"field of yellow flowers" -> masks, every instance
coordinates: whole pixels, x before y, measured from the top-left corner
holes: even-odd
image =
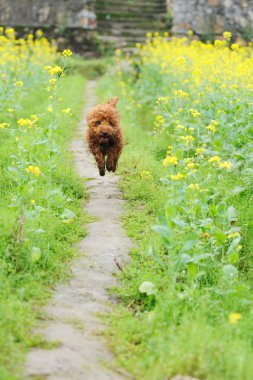
[[[73,254],[71,244],[84,234],[81,228],[80,218],[82,214],[81,202],[85,196],[82,185],[72,172],[70,158],[66,152],[66,146],[78,119],[83,97],[84,79],[79,75],[66,75],[72,51],[66,50],[61,53],[56,53],[56,48],[46,40],[40,30],[35,36],[31,34],[25,39],[17,39],[12,28],[6,29],[0,28],[0,80],[1,84],[0,101],[0,200],[1,204],[0,225],[0,379],[13,379],[21,373],[20,366],[24,352],[31,346],[39,346],[45,344],[38,335],[31,336],[30,331],[38,312],[36,306],[43,302],[52,287],[65,273],[65,264]]]
[[[177,374],[189,375],[208,380],[251,380],[253,371],[253,303],[252,288],[253,261],[252,256],[253,216],[253,152],[252,148],[253,126],[253,46],[240,46],[232,41],[232,33],[224,32],[223,39],[207,44],[194,40],[191,31],[188,38],[179,38],[147,34],[147,42],[142,46],[138,44],[135,56],[125,58],[120,50],[116,52],[118,83],[114,85],[113,92],[121,91],[122,114],[128,140],[121,166],[123,193],[128,202],[125,218],[125,225],[130,236],[136,240],[137,246],[132,253],[132,262],[121,275],[123,288],[115,290],[122,300],[122,306],[111,321],[112,344],[120,363],[138,379],[160,380],[169,378]],[[101,90],[108,93],[110,77],[101,82]]]

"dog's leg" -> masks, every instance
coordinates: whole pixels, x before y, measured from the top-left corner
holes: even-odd
[[[121,149],[117,146],[116,145],[113,147],[108,151],[106,163],[106,167],[109,172],[111,171],[114,172],[116,171],[118,161],[121,151]]]
[[[104,176],[105,174],[105,159],[103,155],[100,151],[96,151],[95,153],[94,151],[94,154],[97,164],[99,170],[100,176]]]

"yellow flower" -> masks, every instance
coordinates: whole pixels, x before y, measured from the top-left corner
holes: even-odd
[[[215,40],[214,42],[214,46],[219,47],[221,47],[223,44],[224,43],[220,40]]]
[[[176,126],[176,130],[181,130],[179,129],[186,130],[186,129],[183,125],[179,124],[178,124]]]
[[[37,122],[38,120],[38,119],[37,115],[34,115],[34,114],[30,116],[33,121],[33,122]]]
[[[150,39],[152,38],[152,33],[150,32],[149,31],[146,35],[147,38]]]
[[[216,127],[213,125],[211,124],[207,126],[206,129],[214,133],[217,131]]]
[[[115,51],[115,55],[120,56],[122,52],[121,49],[116,49]]]
[[[223,34],[223,37],[228,40],[230,40],[232,36],[232,33],[227,31],[226,30]]]
[[[35,200],[33,199],[32,198],[30,202],[33,206],[35,204]]]
[[[233,233],[229,233],[227,236],[228,239],[232,239],[233,238],[238,237],[241,235],[237,232],[231,232]]]
[[[26,169],[27,172],[36,175],[34,176],[39,176],[41,174],[40,170],[38,166],[29,165]]]
[[[208,162],[211,163],[220,163],[221,162],[221,158],[218,156],[213,156],[209,158]]]
[[[184,175],[183,174],[179,172],[180,173],[178,173],[175,175],[170,175],[170,179],[173,180],[177,181],[183,179],[184,177]]]
[[[239,44],[235,43],[231,45],[231,49],[234,50],[238,50],[240,48]]]
[[[0,129],[4,129],[10,126],[9,125],[8,123],[7,123],[0,123]]]
[[[193,162],[188,162],[186,166],[187,169],[195,169],[196,168],[196,164]]]
[[[44,69],[48,71],[49,72],[51,76],[53,76],[57,74],[58,74],[59,77],[63,72],[63,69],[59,66],[57,65],[53,67],[49,66],[44,66]]]
[[[156,102],[156,104],[159,104],[157,105],[162,104],[167,104],[169,100],[169,99],[168,95],[167,97],[159,97]]]
[[[236,324],[242,317],[240,313],[234,312],[232,313],[230,313],[229,316],[229,323],[232,324]]]
[[[196,148],[196,155],[202,155],[205,151],[206,153],[206,149],[201,147],[200,148]]]
[[[163,116],[161,115],[157,115],[155,120],[154,122],[154,126],[157,131],[161,131],[163,129],[165,122],[165,120]]]
[[[140,177],[147,180],[151,180],[152,178],[151,173],[149,171],[143,170],[140,175],[142,176]]]
[[[56,78],[51,78],[49,81],[50,85],[54,86],[55,85],[57,81]]]
[[[201,113],[196,110],[192,109],[189,109],[189,111],[194,118],[197,118],[201,116]]]
[[[70,224],[73,223],[73,219],[65,219],[61,221],[63,222],[62,223],[66,224]]]
[[[163,166],[174,165],[178,165],[178,158],[175,156],[167,156],[163,161]]]
[[[196,191],[200,190],[200,185],[197,183],[193,184],[193,183],[189,185],[188,188],[192,190],[196,190]]]
[[[39,29],[39,30],[36,31],[36,37],[41,38],[43,35],[43,31]]]
[[[14,109],[10,108],[8,108],[8,112],[11,113],[15,112],[14,111]]]
[[[15,30],[13,28],[9,28],[7,29],[6,29],[5,33],[7,37],[11,39],[14,38],[15,38]]]
[[[65,49],[64,51],[63,49],[62,56],[64,57],[68,57],[72,56],[72,51],[69,49]]]
[[[189,29],[188,34],[190,37],[194,35],[192,34],[194,34],[192,30],[190,30]]]
[[[194,138],[193,136],[189,135],[187,136],[179,136],[179,138],[178,139],[182,141],[185,145],[191,145],[195,139]]]
[[[13,84],[17,87],[22,87],[23,85],[23,81],[17,81]]]
[[[179,97],[180,98],[188,97],[189,95],[190,94],[182,90],[175,90],[174,93],[174,95]]]
[[[67,109],[63,109],[62,112],[70,116],[72,115],[71,109],[69,108],[65,108]]]
[[[49,105],[47,109],[49,113],[52,113],[53,112],[53,108],[52,105]]]
[[[219,168],[225,169],[229,169],[227,170],[231,169],[232,165],[232,163],[228,161],[226,161],[218,163]]]
[[[176,59],[176,63],[178,63],[178,64],[183,66],[184,65],[186,64],[186,61],[185,57],[181,57],[183,56],[179,57]]]
[[[34,121],[33,121],[29,119],[26,119],[22,118],[18,120],[18,125],[22,127],[26,127],[31,128],[33,127]]]

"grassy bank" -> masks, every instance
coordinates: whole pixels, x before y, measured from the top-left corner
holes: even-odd
[[[248,104],[252,101],[246,77],[242,78],[239,66],[244,64],[244,49],[234,55],[227,47],[227,40],[216,47],[192,46],[183,40],[171,46],[158,38],[153,45],[149,42],[136,58],[120,68],[117,82],[112,85],[112,77],[103,78],[99,90],[105,98],[121,94],[120,106],[127,143],[120,163],[121,185],[127,204],[124,217],[124,225],[129,235],[136,243],[131,262],[120,275],[120,287],[114,290],[121,302],[110,321],[110,340],[119,363],[137,379],[163,380],[180,373],[210,380],[251,379],[253,350],[252,343],[252,225],[252,164],[250,116],[248,112]],[[220,76],[208,78],[206,67],[211,61],[213,71],[224,73],[221,81]],[[231,59],[222,55],[231,54]],[[229,61],[232,66],[223,64]]]
[[[73,170],[72,158],[68,151],[68,146],[80,117],[84,99],[85,78],[77,73],[60,78],[58,74],[60,69],[54,66],[49,76],[42,66],[54,62],[55,53],[46,40],[34,42],[31,36],[27,42],[21,44],[15,39],[14,32],[10,29],[2,39],[2,52],[5,56],[5,64],[1,65],[2,91],[2,98],[0,113],[1,120],[0,171],[1,178],[0,191],[1,204],[0,223],[0,363],[0,379],[6,380],[22,378],[22,365],[25,354],[30,347],[47,345],[40,336],[30,334],[38,318],[42,318],[40,307],[50,295],[55,284],[67,276],[67,266],[74,254],[73,244],[85,234],[83,227],[84,218],[82,206],[86,196],[81,182]]]

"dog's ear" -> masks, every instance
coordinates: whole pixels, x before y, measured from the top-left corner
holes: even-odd
[[[114,97],[112,98],[106,103],[113,107],[117,107],[116,106],[117,101],[118,103],[119,97]]]

